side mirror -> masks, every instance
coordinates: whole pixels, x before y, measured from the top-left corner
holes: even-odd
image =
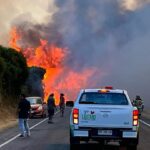
[[[66,106],[71,107],[75,106],[74,105],[74,101],[67,101],[66,104]]]

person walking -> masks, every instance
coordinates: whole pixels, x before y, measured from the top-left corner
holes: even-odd
[[[62,92],[60,95],[60,100],[59,104],[60,110],[60,116],[63,117],[64,115],[65,105],[65,101],[64,94]]]
[[[49,95],[47,103],[48,113],[49,118],[48,123],[53,123],[52,118],[53,120],[54,113],[55,107],[56,109],[55,103],[54,94],[53,93]]]
[[[21,94],[20,97],[20,101],[18,105],[18,113],[19,123],[20,133],[21,131],[20,137],[30,136],[30,131],[28,123],[28,121],[30,110],[31,109],[30,102],[25,99],[25,95],[23,94]]]

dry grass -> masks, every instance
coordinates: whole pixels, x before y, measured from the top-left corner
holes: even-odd
[[[11,127],[15,125],[16,123],[17,125],[17,121],[16,108],[14,108],[10,106],[6,106],[1,104],[0,107],[0,131],[1,131],[9,127]]]

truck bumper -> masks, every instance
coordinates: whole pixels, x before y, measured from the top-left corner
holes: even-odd
[[[112,130],[112,132],[113,130],[112,135],[98,135],[98,129],[92,130],[94,129],[90,129],[88,130],[74,130],[70,133],[73,134],[70,136],[77,138],[83,139],[87,140],[85,139],[102,140],[100,139],[109,140],[115,140],[119,139],[117,140],[128,139],[136,139],[138,135],[138,132],[137,131],[129,130],[123,130],[119,129],[118,131],[118,129]]]
[[[133,131],[123,131],[122,136],[124,138],[137,138],[137,132]]]

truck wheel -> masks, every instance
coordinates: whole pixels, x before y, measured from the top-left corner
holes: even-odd
[[[137,145],[130,145],[132,146],[127,146],[127,150],[137,150]]]
[[[130,144],[131,146],[134,145],[132,146],[137,145],[139,144],[139,132],[136,139],[132,139],[132,141],[130,138],[130,142],[131,142]]]
[[[70,150],[77,150],[79,146],[80,142],[80,140],[76,138],[70,137]]]
[[[127,146],[127,150],[137,150],[137,146],[139,142],[139,133],[136,139],[129,140],[131,141],[127,144],[130,144]]]
[[[100,140],[99,142],[99,146],[104,146],[105,145],[105,141],[104,140]]]

